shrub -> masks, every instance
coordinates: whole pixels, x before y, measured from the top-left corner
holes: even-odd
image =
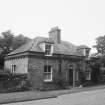
[[[6,68],[4,68],[4,73],[6,73],[10,74],[10,69]]]
[[[64,79],[61,75],[57,77],[56,80],[56,84],[60,86],[60,87],[65,89],[66,83],[65,79]]]

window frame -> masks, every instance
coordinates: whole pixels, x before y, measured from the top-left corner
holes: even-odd
[[[44,47],[45,53],[45,55],[48,56],[52,56],[53,52],[53,45],[50,43],[45,43],[45,49]],[[50,45],[50,48],[46,48],[47,45]]]
[[[89,54],[89,49],[85,49],[85,56],[87,56],[88,58]]]
[[[102,63],[100,69],[100,73],[104,75],[105,75],[105,63]]]
[[[86,80],[91,80],[91,73],[90,72],[86,72]]]
[[[50,65],[44,65],[43,77],[44,77],[44,82],[52,82],[53,80],[53,79],[52,76],[53,78],[52,74],[53,76],[52,70],[52,66]],[[47,72],[45,72],[45,66],[47,68]],[[44,76],[46,75],[44,74],[46,74],[48,78],[46,79]],[[50,72],[49,72],[48,67],[50,67]],[[50,76],[50,80],[48,76],[49,76],[50,73],[51,78]]]
[[[12,65],[12,74],[16,73],[16,65]]]
[[[90,51],[90,50],[86,48],[84,48],[84,56],[87,56],[88,58]]]
[[[78,81],[79,79],[79,74],[77,70],[76,72],[76,76],[75,80]]]

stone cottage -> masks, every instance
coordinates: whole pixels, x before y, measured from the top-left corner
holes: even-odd
[[[11,73],[16,74],[25,74],[27,75],[27,79],[32,83],[32,87],[35,89],[44,90],[53,89],[57,89],[61,88],[65,86],[69,86],[74,87],[79,81],[79,68],[78,64],[84,60],[86,56],[90,55],[89,54],[90,48],[85,46],[85,48],[82,46],[76,46],[71,43],[67,41],[62,41],[61,38],[61,30],[57,27],[53,28],[49,31],[49,36],[48,38],[42,37],[37,37],[30,42],[24,45],[10,53],[5,57],[5,68],[9,69]]]

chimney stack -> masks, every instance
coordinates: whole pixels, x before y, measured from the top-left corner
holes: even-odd
[[[60,44],[61,42],[61,30],[57,27],[53,27],[55,28],[51,28],[51,30],[49,32],[49,38],[53,40],[55,42],[53,43]]]

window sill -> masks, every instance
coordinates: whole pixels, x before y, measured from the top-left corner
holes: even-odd
[[[44,80],[44,82],[52,82],[52,80]]]
[[[50,55],[44,55],[47,56],[52,56],[52,54]]]

